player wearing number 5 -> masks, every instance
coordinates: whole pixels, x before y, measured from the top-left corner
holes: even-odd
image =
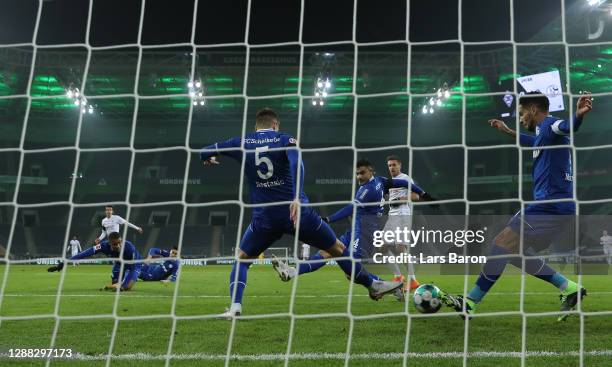
[[[256,114],[256,131],[248,134],[211,145],[201,149],[200,157],[205,166],[217,164],[216,156],[223,155],[242,161],[244,156],[244,174],[249,186],[251,204],[266,204],[254,207],[252,220],[241,241],[238,256],[241,261],[234,264],[230,278],[231,307],[224,316],[229,317],[239,315],[242,311],[242,297],[246,282],[250,259],[255,259],[266,249],[285,234],[298,236],[299,240],[325,251],[335,257],[350,257],[350,251],[336,237],[330,226],[324,222],[317,212],[310,207],[300,206],[299,203],[308,203],[308,199],[303,191],[304,167],[300,161],[296,139],[279,131],[279,119],[274,111],[266,108]],[[402,282],[384,282],[369,274],[358,261],[354,266],[354,281],[366,287],[374,300],[402,286]],[[338,264],[351,280],[353,264],[350,260],[339,260]],[[299,211],[299,233],[295,228],[297,224]]]

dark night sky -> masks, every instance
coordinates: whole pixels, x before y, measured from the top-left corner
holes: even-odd
[[[94,0],[90,41],[93,46],[101,46],[136,43],[142,0]],[[205,44],[243,42],[246,24],[247,0],[199,0],[195,44]],[[300,0],[252,0],[249,42],[254,44],[261,43],[294,42],[299,40]],[[190,42],[194,0],[147,0],[143,25],[142,44],[159,44]],[[305,43],[340,41],[351,41],[354,0],[305,0],[303,38]],[[86,23],[89,4],[88,0],[45,0],[37,40],[39,44],[83,43],[85,39]],[[400,40],[405,39],[406,17],[406,2],[398,0],[359,0],[357,12],[357,42]],[[457,0],[412,0],[410,12],[410,41],[430,41],[454,39],[458,37],[457,23],[458,13]],[[509,0],[463,0],[463,41],[510,40]],[[38,4],[38,0],[0,0],[0,43],[26,43],[31,41]],[[517,41],[526,41],[551,20],[560,16],[560,0],[514,0],[515,15],[521,24],[515,23]]]

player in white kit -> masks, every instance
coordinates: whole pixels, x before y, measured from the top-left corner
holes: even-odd
[[[388,219],[385,226],[384,231],[394,231],[398,228],[402,229],[404,228],[411,229],[412,211],[412,202],[394,203],[392,201],[405,200],[415,201],[419,200],[419,195],[411,191],[407,188],[402,187],[400,188],[390,188],[388,196],[389,206]],[[402,281],[405,285],[405,292],[418,288],[419,284],[415,276],[414,271],[413,264],[405,263],[409,280],[407,283],[397,263],[388,263],[394,274],[394,281]],[[391,155],[387,157],[387,166],[390,174],[393,179],[401,179],[413,183],[411,178],[406,174],[401,172],[402,166],[401,159],[396,155]],[[382,252],[392,256],[407,253],[410,247],[408,243],[389,243],[382,247]]]
[[[102,232],[99,237],[95,241],[95,243],[98,244],[107,237],[108,234],[115,232],[120,233],[120,225],[126,224],[130,227],[134,229],[139,233],[142,234],[143,232],[142,228],[135,225],[127,221],[123,218],[117,215],[113,215],[113,207],[108,204],[105,208],[106,217],[102,219],[101,225],[103,226]]]
[[[600,239],[600,243],[603,247],[603,251],[607,261],[608,265],[612,265],[612,236],[608,235],[608,231],[604,230]]]
[[[70,250],[71,252],[71,256],[74,256],[79,253],[82,252],[82,249],[77,235],[74,235],[72,239],[69,243]],[[78,263],[74,262],[73,261],[73,266],[78,266]]]

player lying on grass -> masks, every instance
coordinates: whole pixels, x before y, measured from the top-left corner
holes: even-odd
[[[521,220],[523,223],[523,255],[533,256],[539,251],[549,247],[551,243],[560,239],[567,227],[573,228],[573,221],[575,214],[575,202],[571,201],[530,204],[524,210],[524,219],[519,211],[508,223],[506,227],[495,237],[490,255],[507,255],[518,254],[520,246]],[[592,99],[588,94],[579,98],[573,123],[549,115],[549,101],[547,97],[535,92],[530,92],[519,99],[519,114],[522,125],[529,131],[535,131],[535,135],[520,134],[520,142],[521,146],[536,147],[565,146],[570,144],[569,134],[571,129],[578,131],[584,117],[592,108]],[[571,150],[567,148],[533,150],[533,174],[534,188],[533,193],[535,201],[573,198],[573,176]],[[543,259],[529,258],[525,260],[524,271],[555,286],[560,291],[561,311],[569,311],[574,309],[578,301],[586,295],[586,289],[582,288],[546,264]],[[491,258],[483,268],[474,286],[465,299],[465,309],[468,314],[474,313],[476,307],[499,278],[508,262],[522,269],[522,262],[520,258]],[[515,138],[517,132],[509,128],[502,120],[489,120],[490,125]],[[461,313],[463,306],[463,297],[458,297],[455,309]],[[565,313],[559,317],[559,321],[565,320],[569,314]]]
[[[279,131],[279,118],[273,110],[267,108],[257,112],[254,132],[205,147],[201,151],[200,156],[205,166],[218,164],[216,156],[225,155],[242,162],[243,152],[239,149],[244,145],[244,174],[249,184],[251,204],[262,204],[254,208],[251,222],[244,234],[239,247],[238,256],[239,260],[251,260],[256,258],[284,234],[296,235],[296,226],[299,226],[298,239],[327,252],[335,257],[350,257],[350,252],[336,237],[330,226],[324,222],[315,210],[299,203],[308,203],[308,199],[303,190],[304,168],[299,156],[296,139]],[[402,286],[402,282],[385,282],[379,280],[364,269],[358,261],[354,265],[356,272],[352,272],[353,264],[350,259],[338,260],[339,267],[352,279],[367,288],[371,297],[378,299]],[[238,261],[233,266],[229,281],[230,288],[231,306],[222,316],[229,317],[240,315],[242,311],[242,299],[247,280],[247,273],[252,261]]]
[[[354,229],[350,228],[340,237],[340,241],[346,246],[353,246],[353,257],[360,259],[368,255],[372,256],[373,242],[373,233],[381,228],[380,219],[384,210],[384,195],[390,188],[406,188],[420,197],[433,200],[433,198],[416,185],[407,180],[401,179],[391,179],[374,175],[374,168],[371,162],[366,159],[360,159],[356,165],[356,176],[359,186],[356,192],[354,201],[323,220],[328,223],[335,222],[353,215],[354,206],[357,206],[356,211]],[[316,271],[326,264],[323,260],[331,257],[327,252],[322,250],[310,257],[308,262],[302,263],[296,268],[288,266],[286,262],[276,258],[272,261],[273,266],[283,281],[288,281],[298,275]],[[351,240],[353,231],[355,240]],[[403,295],[397,298],[403,300]]]
[[[161,262],[149,262],[153,259],[161,257],[164,258],[176,258],[178,253],[178,246],[173,246],[170,251],[157,248],[151,248],[148,253],[148,255],[142,268],[138,279],[145,281],[156,281],[167,282],[169,281],[176,282],[177,273],[179,268],[179,261],[177,260],[168,259]]]
[[[120,234],[116,232],[113,232],[108,235],[108,240],[100,243],[76,255],[70,257],[69,261],[84,259],[99,253],[103,253],[109,257],[119,259],[121,254],[121,250],[123,246],[123,254],[122,259],[130,261],[142,259],[141,255],[130,241],[123,241]],[[134,285],[137,281],[143,265],[142,263],[124,263],[123,280],[120,285],[119,279],[121,264],[121,260],[115,260],[113,266],[111,276],[111,284],[104,287],[104,290],[119,290],[124,291],[131,290]],[[58,265],[48,268],[48,272],[61,271],[65,263],[61,262]]]
[[[118,215],[113,215],[113,208],[110,204],[105,207],[105,212],[106,216],[102,219],[101,223],[102,227],[102,231],[99,237],[95,241],[96,244],[100,243],[109,234],[114,232],[119,233],[120,231],[120,225],[126,224],[130,227],[134,229],[139,233],[142,234],[143,232],[142,228],[135,225],[129,222],[123,218]]]

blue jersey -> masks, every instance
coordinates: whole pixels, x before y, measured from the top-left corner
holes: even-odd
[[[297,183],[296,181],[298,165],[302,171],[300,177],[303,183],[303,164],[298,163],[297,141],[289,135],[270,129],[263,129],[248,134],[243,137],[237,137],[205,147],[200,151],[200,156],[203,161],[217,155],[226,155],[240,161],[245,157],[244,173],[250,187],[250,202],[256,204],[293,201],[298,196],[302,202],[307,204],[308,200],[302,189],[304,184],[300,184],[300,193],[296,196]],[[277,217],[287,214],[288,205],[281,208],[277,206],[259,207],[254,208],[253,213],[254,217],[265,215],[269,217]],[[244,142],[245,153],[239,150]],[[220,150],[229,148],[239,148],[232,150]]]
[[[113,251],[108,241],[102,241],[101,243],[94,246],[70,258],[72,260],[76,260],[85,258],[90,257],[101,252],[109,257],[118,258],[120,257],[120,251]],[[138,260],[142,259],[142,257],[133,244],[129,241],[125,240],[123,243],[123,260]],[[130,266],[136,265],[134,264],[126,264],[126,270]]]
[[[166,260],[162,262],[149,264],[145,264],[142,269],[140,275],[140,279],[147,281],[155,281],[164,280],[170,278],[171,281],[176,281],[177,272],[179,267],[179,260]],[[165,250],[158,248],[151,248],[147,254],[153,257],[170,257],[170,251]]]
[[[573,176],[571,150],[567,148],[541,149],[533,149],[533,170],[532,175],[534,183],[534,189],[533,194],[535,200],[544,200],[566,198],[573,198]],[[540,147],[566,145],[570,145],[569,132],[571,127],[568,122],[552,116],[548,116],[536,126],[536,136],[521,134],[520,139],[521,145],[535,148]],[[575,117],[573,129],[577,131],[582,121]]]
[[[139,277],[143,280],[148,281],[159,281],[164,280],[170,278],[171,282],[176,282],[177,273],[179,266],[178,260],[167,260],[162,263],[145,264],[142,269]]]
[[[102,253],[112,258],[120,258],[120,251],[113,251],[108,241],[102,241],[102,242],[70,258],[70,260],[77,260],[89,257],[99,253]],[[140,263],[124,263],[124,275],[122,287],[125,287],[129,282],[137,277],[143,264]],[[125,240],[123,243],[123,260],[141,260],[142,257],[133,244],[129,241]],[[119,272],[121,264],[121,261],[115,261],[112,272],[112,278],[113,282],[118,281]]]
[[[382,216],[384,209],[384,195],[391,187],[410,187],[412,191],[421,194],[425,192],[416,185],[401,179],[391,179],[379,176],[373,176],[369,181],[361,185],[356,192],[355,196],[354,203],[346,206],[330,216],[328,221],[333,222],[352,215],[353,211],[353,205],[357,206],[355,218],[355,238],[358,238],[363,228],[368,232],[372,232],[379,229],[378,218]],[[370,205],[376,202],[378,205]],[[371,204],[369,205],[362,205],[367,203]]]

